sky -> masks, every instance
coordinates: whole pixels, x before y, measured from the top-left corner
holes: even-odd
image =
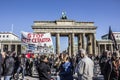
[[[89,22],[94,22],[95,26],[97,26],[96,35],[96,39],[99,40],[101,39],[101,36],[107,33],[108,33],[109,26],[111,26],[113,32],[120,32],[120,0],[0,0],[0,32],[8,32],[12,31],[12,24],[13,26],[13,33],[14,33],[20,37],[21,33],[19,32],[24,31],[29,32],[33,32],[32,28],[30,27],[33,25],[33,21],[50,21],[59,20],[61,16],[62,11],[65,11],[68,18],[69,19],[77,21]],[[61,50],[66,49],[66,44],[65,40],[67,39],[63,38],[60,39],[61,43],[65,43],[61,45]],[[66,39],[64,40],[62,39]]]

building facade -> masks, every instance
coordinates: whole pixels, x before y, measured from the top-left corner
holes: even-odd
[[[64,14],[61,19],[53,21],[34,21],[32,28],[34,33],[51,33],[52,36],[55,36],[56,42],[56,49],[55,53],[58,54],[60,54],[60,37],[63,36],[67,36],[68,38],[68,48],[63,52],[68,52],[70,56],[74,56],[78,50],[82,48],[86,50],[88,54],[93,54],[94,56],[99,55],[101,55],[102,52],[106,50],[112,51],[113,52],[114,50],[113,43],[112,41],[108,39],[108,34],[103,35],[101,40],[96,40],[96,31],[97,27],[94,24],[94,22],[83,22],[72,20],[67,19],[67,18]],[[14,51],[19,54],[20,52],[21,54],[21,40],[15,34],[8,32],[0,32],[0,51]],[[119,50],[120,50],[120,32],[113,32],[115,38],[117,42]],[[77,37],[78,41],[76,44],[75,39],[74,41],[75,37]],[[47,49],[48,48],[44,49],[47,50]],[[41,47],[40,48],[41,50]]]
[[[51,33],[51,35],[56,37],[56,53],[59,54],[60,52],[60,36],[67,36],[68,38],[68,52],[70,56],[75,55],[76,51],[75,53],[75,47],[74,42],[75,44],[74,40],[75,36],[78,37],[78,49],[82,48],[88,50],[86,51],[90,54],[92,54],[96,55],[96,28],[97,28],[94,24],[94,22],[80,22],[72,20],[68,20],[67,18],[61,18],[60,20],[50,21],[34,21],[34,24],[32,26],[33,32],[36,33]]]
[[[21,53],[21,42],[19,38],[17,38],[19,37],[14,34],[9,32],[0,32],[0,50],[1,52],[6,51],[14,51],[19,54]]]
[[[108,34],[106,34],[102,36],[102,38],[101,36],[102,40],[97,40],[97,47],[96,48],[99,55],[102,55],[100,54],[104,52],[102,51],[108,50],[112,52],[115,50],[113,46],[114,44],[112,43],[114,42],[108,39]],[[120,32],[113,32],[113,34],[117,43],[119,51],[120,49]]]

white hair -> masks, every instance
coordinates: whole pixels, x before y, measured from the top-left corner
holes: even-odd
[[[86,55],[86,51],[84,49],[80,49],[79,52],[80,53]]]

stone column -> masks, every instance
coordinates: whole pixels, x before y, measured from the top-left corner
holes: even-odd
[[[11,46],[13,45],[9,44],[8,45],[8,51],[11,51]]]
[[[100,53],[101,48],[100,50],[100,44],[98,44],[98,55],[100,56],[101,51]]]
[[[15,51],[17,54],[17,43],[15,46]]]
[[[104,50],[106,50],[106,44],[104,44]]]
[[[87,40],[88,43],[87,44],[88,50],[88,54],[93,54],[92,49],[93,46],[91,45],[93,44],[92,37],[93,39],[92,34],[88,34],[87,38],[88,42]]]
[[[82,48],[86,50],[85,47],[85,33],[83,33],[82,36]]]
[[[72,33],[71,36],[71,56],[74,56],[75,55],[74,46],[74,33]]]
[[[80,33],[78,36],[78,50],[82,48],[82,35]]]
[[[1,46],[1,45],[2,44],[0,40],[0,51],[2,49]]]
[[[58,32],[56,35],[56,53],[59,54],[60,54],[60,34]]]
[[[3,44],[1,42],[1,52],[3,52]]]
[[[93,53],[94,55],[98,55],[96,53],[96,34],[94,32],[93,37],[93,47],[94,45],[93,50],[94,52]]]
[[[111,52],[113,52],[113,44],[111,42]]]
[[[71,34],[69,34],[68,37],[68,51],[70,58],[71,56]]]

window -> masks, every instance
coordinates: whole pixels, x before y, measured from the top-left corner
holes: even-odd
[[[5,36],[8,38],[9,36],[10,35]]]
[[[118,38],[118,35],[115,37]]]
[[[3,35],[3,39],[5,36],[6,35]]]

